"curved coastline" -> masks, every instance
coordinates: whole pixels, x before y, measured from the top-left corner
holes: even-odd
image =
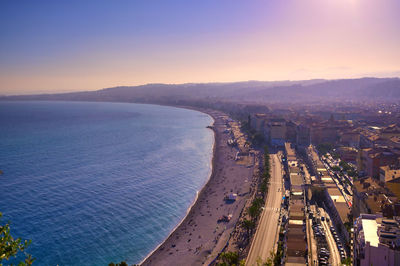
[[[196,204],[202,191],[203,191],[209,182],[213,175],[214,167],[214,161],[216,150],[216,138],[217,138],[215,130],[212,130],[214,135],[213,147],[211,163],[211,171],[209,175],[204,184],[200,190],[196,192],[196,195],[194,199],[188,208],[185,215],[181,220],[170,232],[167,237],[150,252],[145,258],[140,261],[138,265],[141,265],[159,249],[173,234],[176,230],[178,230],[182,223],[186,220],[192,209]],[[201,112],[202,113],[209,115],[213,120],[212,126],[214,126],[215,122],[215,118],[211,115],[203,111],[197,110],[197,109],[182,107],[174,106],[170,106],[168,107],[173,107],[187,109]]]
[[[176,230],[190,212],[191,209],[196,202],[202,189],[206,185],[210,178],[212,173],[212,164],[215,151],[215,134],[210,131],[205,127],[212,125],[216,121],[212,117],[207,114],[201,113],[197,111],[191,113],[187,108],[187,111],[181,109],[181,110],[169,107],[164,108],[167,109],[171,109],[172,113],[169,117],[171,117],[171,119],[175,119],[174,113],[178,113],[178,117],[181,116],[185,124],[180,123],[176,130],[183,131],[190,127],[191,127],[192,123],[196,129],[193,133],[189,135],[189,139],[194,137],[199,138],[199,143],[202,143],[202,146],[197,147],[205,151],[202,157],[200,152],[198,157],[194,157],[193,165],[197,167],[192,169],[199,169],[197,170],[190,170],[192,166],[183,164],[178,162],[178,164],[186,168],[186,172],[192,176],[196,178],[191,182],[188,175],[183,177],[182,181],[193,183],[188,187],[191,187],[192,193],[186,194],[183,195],[186,197],[173,200],[172,203],[174,203],[176,207],[172,204],[172,205],[167,214],[165,211],[161,213],[171,216],[175,216],[175,221],[171,223],[170,219],[168,224],[168,220],[164,220],[164,228],[163,228],[163,223],[160,223],[160,221],[155,221],[157,227],[160,231],[158,233],[158,229],[152,230],[153,234],[152,235],[153,239],[159,238],[155,241],[143,241],[135,236],[141,236],[134,230],[141,227],[136,226],[135,219],[133,220],[131,218],[136,216],[136,213],[141,215],[145,212],[149,212],[142,208],[142,211],[138,212],[136,211],[141,209],[132,208],[131,206],[124,205],[127,209],[126,211],[121,208],[121,212],[125,216],[130,213],[134,215],[129,217],[127,217],[131,219],[130,223],[129,220],[120,220],[122,221],[126,221],[127,229],[130,234],[129,239],[131,241],[125,241],[125,246],[128,247],[123,249],[118,245],[108,245],[109,249],[104,252],[105,256],[109,256],[104,260],[107,262],[111,261],[128,260],[132,263],[134,262],[136,263],[141,260],[145,256],[147,255],[149,251],[153,250],[161,241],[165,241],[166,236],[169,236],[172,232]],[[162,113],[163,111],[162,106],[144,104],[142,105],[147,105],[149,109],[155,109],[157,113],[160,108]],[[92,260],[97,259],[103,259],[102,254],[100,255],[94,254]],[[56,103],[49,101],[48,104],[53,108],[54,106],[59,107],[58,103]],[[138,247],[138,250],[133,250],[133,252],[129,252],[129,248],[132,248],[132,244]],[[31,103],[37,106],[42,106],[42,104],[47,104],[47,100],[45,103],[40,102],[38,103]],[[118,228],[117,231],[126,229],[122,225],[117,227],[116,226],[113,228]],[[119,160],[119,162],[125,162],[126,158],[130,159],[129,155],[123,157],[123,160]],[[91,103],[93,102],[77,102],[81,106],[87,106],[82,104]],[[126,105],[128,109],[132,108],[129,103],[122,103],[122,105]],[[183,150],[185,151],[189,150],[191,152],[195,152],[197,151],[192,151],[185,146]],[[132,133],[130,130],[125,130],[130,137]],[[87,168],[90,169],[86,172],[88,175],[94,170]],[[91,110],[95,108],[89,105],[87,109]],[[67,101],[59,104],[71,104]],[[112,229],[103,229],[113,233]],[[107,245],[102,244],[100,248],[107,247]],[[179,147],[181,141],[174,145]],[[171,123],[166,123],[166,129]],[[122,169],[128,169],[124,164]],[[144,247],[148,247],[144,253],[143,251]],[[177,200],[180,200],[181,204],[179,206]],[[187,120],[187,117],[192,117],[192,119]],[[167,224],[169,228],[165,231]],[[73,156],[75,156],[74,153],[69,153]],[[79,110],[79,108],[74,108],[74,110]],[[181,145],[186,145],[187,143],[185,142]],[[158,220],[157,216],[152,216]],[[41,242],[37,241],[33,244],[39,243]],[[100,106],[103,111],[103,106],[101,105]],[[42,117],[37,116],[39,120]],[[101,243],[99,240],[96,244]],[[115,104],[115,102],[111,102],[109,103]],[[133,104],[134,106],[141,104]],[[111,178],[107,178],[107,180],[111,180]],[[162,186],[159,190],[163,190]],[[161,230],[163,233],[162,235],[160,234]],[[118,246],[118,250],[114,249]],[[35,254],[39,254],[39,252],[35,252]],[[109,257],[113,257],[113,259],[109,259]],[[175,133],[180,134],[180,131]],[[127,252],[129,256],[125,255]],[[71,108],[69,105],[66,107]],[[53,264],[51,263],[44,263],[47,264]],[[50,104],[58,104],[56,105],[52,105]],[[41,110],[44,108],[38,108]],[[172,123],[175,120],[171,120]],[[185,159],[181,157],[183,161]],[[167,168],[170,165],[166,165]],[[42,169],[46,169],[43,166]],[[199,173],[203,173],[200,175],[199,177]],[[79,176],[78,174],[73,176]],[[29,180],[33,180],[31,177]],[[143,193],[146,193],[146,189]],[[72,214],[71,217],[75,217]],[[31,238],[36,240],[37,238]],[[39,257],[38,255],[38,259],[42,259]],[[142,110],[141,106],[139,109]],[[103,104],[103,102],[98,103]],[[141,143],[146,143],[145,141]],[[176,150],[179,152],[181,150]],[[181,209],[183,205],[183,210]],[[70,258],[74,256],[69,256]],[[106,160],[109,162],[109,159]],[[81,193],[81,190],[78,191]],[[75,104],[75,102],[71,103]],[[189,146],[190,148],[193,146]],[[159,216],[163,218],[163,216]],[[98,219],[94,219],[97,221]],[[202,121],[204,122],[197,122]],[[189,197],[185,196],[188,195]],[[185,114],[188,113],[188,115]],[[129,164],[132,165],[132,163]],[[31,174],[31,172],[28,173]],[[80,188],[80,186],[77,187]],[[180,211],[177,210],[180,209]],[[128,258],[131,257],[131,259]],[[76,106],[71,106],[74,107]],[[118,109],[120,108],[115,108]],[[147,109],[142,109],[145,110]],[[111,120],[106,120],[109,121]],[[170,120],[165,120],[168,121]],[[36,149],[39,150],[41,149]],[[201,157],[201,162],[200,160]],[[129,175],[124,175],[127,176]],[[197,174],[197,179],[196,177]],[[104,228],[106,227],[101,227]],[[46,249],[49,250],[51,249]],[[141,251],[139,252],[136,251]],[[70,263],[73,264],[75,263]]]
[[[177,106],[171,105],[174,107],[195,110],[206,114],[212,117],[214,121],[212,128],[214,132],[214,140],[211,175],[208,180],[200,191],[183,219],[159,245],[141,261],[139,265],[207,265],[211,263],[219,253],[223,250],[230,238],[251,190],[251,181],[253,176],[254,166],[240,164],[235,161],[235,156],[238,149],[225,144],[231,135],[225,133],[226,125],[229,120],[229,116],[222,112],[210,109],[205,109],[188,106]],[[236,193],[239,195],[236,201],[231,204],[226,204],[224,198],[231,193]],[[226,223],[219,223],[218,220],[221,216],[231,214],[232,216],[231,220]]]
[[[186,213],[179,223],[170,231],[166,238],[157,245],[144,259],[140,261],[139,265],[197,265],[208,264],[223,250],[235,226],[248,195],[254,167],[250,167],[236,163],[235,158],[238,149],[227,145],[227,140],[232,137],[224,132],[226,126],[230,120],[228,115],[220,111],[189,106],[170,105],[158,104],[150,104],[193,110],[208,115],[213,119],[212,128],[214,135],[213,149],[211,160],[211,171],[186,211]],[[230,193],[238,193],[237,201],[232,204],[225,204],[224,197]],[[233,214],[230,222],[221,224],[216,221],[223,215]],[[148,105],[149,103],[134,103]],[[168,250],[172,246],[173,250]]]

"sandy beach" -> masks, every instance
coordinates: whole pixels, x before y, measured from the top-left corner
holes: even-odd
[[[148,257],[140,265],[208,265],[224,247],[239,217],[247,198],[249,197],[253,175],[254,165],[241,161],[235,161],[235,157],[238,151],[238,147],[233,147],[226,144],[231,135],[225,131],[228,118],[227,114],[213,110],[196,109],[202,112],[206,113],[213,117],[214,121],[213,129],[215,133],[215,138],[212,173],[208,182],[199,193],[197,200],[193,205],[186,217],[181,223],[159,247]],[[238,194],[236,201],[229,203],[224,200],[224,197],[232,193]],[[224,215],[232,215],[230,222],[217,222]],[[244,138],[239,138],[242,143]],[[235,126],[237,123],[229,123]]]

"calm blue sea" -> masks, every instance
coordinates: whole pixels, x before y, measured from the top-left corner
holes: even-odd
[[[3,214],[3,221],[12,220],[12,235],[33,240],[28,250],[36,259],[35,265],[103,265],[124,260],[130,263],[137,263],[163,241],[182,218],[211,173],[212,148],[214,140],[212,131],[205,127],[212,124],[211,117],[196,111],[151,105],[116,103],[56,102],[0,102],[0,168],[4,173],[0,178],[0,210]]]

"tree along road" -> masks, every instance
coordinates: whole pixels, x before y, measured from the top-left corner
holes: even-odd
[[[274,246],[277,240],[278,231],[278,223],[281,205],[282,195],[283,195],[282,186],[283,177],[282,176],[282,164],[277,154],[270,154],[271,170],[271,178],[264,210],[263,211],[254,237],[252,242],[246,262],[247,266],[257,265],[257,260],[264,262],[270,257],[270,253],[274,250]]]

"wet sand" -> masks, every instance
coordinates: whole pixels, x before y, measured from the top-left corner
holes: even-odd
[[[198,265],[209,264],[223,248],[228,240],[230,234],[234,228],[246,200],[249,196],[254,167],[250,167],[236,163],[235,158],[238,148],[226,145],[230,135],[223,132],[226,128],[226,115],[220,112],[212,110],[195,109],[208,114],[214,118],[214,128],[215,138],[212,173],[208,182],[199,193],[198,198],[183,221],[157,249],[148,257],[144,261],[141,265]],[[223,198],[231,193],[238,193],[237,201],[231,203],[226,203]],[[218,219],[225,215],[232,214],[232,219],[226,223],[222,222],[218,223]]]

